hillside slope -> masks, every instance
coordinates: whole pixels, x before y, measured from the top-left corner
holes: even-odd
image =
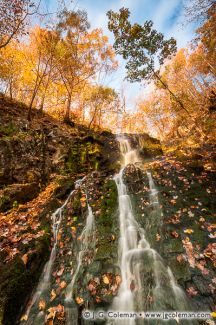
[[[114,134],[107,132],[93,132],[80,125],[70,126],[56,120],[46,114],[42,114],[33,109],[33,118],[31,122],[27,122],[27,108],[24,104],[11,101],[1,95],[0,100],[0,222],[1,229],[0,249],[0,324],[9,325],[14,325],[38,280],[44,265],[50,254],[52,244],[51,217],[56,208],[60,206],[74,187],[75,181],[87,175],[94,175],[91,181],[85,185],[87,189],[90,185],[90,197],[94,194],[93,200],[95,213],[99,209],[102,214],[99,225],[102,232],[98,239],[98,261],[103,261],[103,269],[110,259],[107,249],[110,244],[110,240],[107,236],[113,227],[112,223],[105,221],[109,218],[107,210],[114,211],[116,206],[116,194],[112,179],[112,175],[120,168],[120,156],[119,145]],[[150,156],[161,152],[159,142],[157,146],[149,149]],[[86,207],[81,206],[77,209],[84,217],[87,212]],[[116,232],[113,253],[113,259],[117,251],[117,234]],[[109,200],[109,191],[114,191],[114,197]],[[105,206],[101,211],[97,205]],[[151,138],[146,135],[151,145]],[[77,193],[79,206],[79,190]],[[157,140],[152,139],[152,144]]]

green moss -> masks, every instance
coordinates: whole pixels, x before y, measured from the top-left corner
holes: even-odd
[[[5,196],[0,197],[0,210],[4,210],[10,203],[10,198],[8,196],[4,195]]]
[[[65,164],[66,164],[66,172],[74,173],[81,172],[85,172],[92,169],[97,171],[100,167],[100,160],[102,155],[101,152],[101,146],[97,143],[86,141],[81,140],[79,141],[74,142],[70,149],[70,152],[67,160]]]
[[[5,125],[1,125],[0,128],[0,133],[2,133],[6,136],[11,136],[16,133],[18,129],[17,130],[17,126],[14,123],[10,122],[9,124]]]
[[[35,249],[33,254],[29,255],[29,257],[27,265],[24,265],[23,261],[18,256],[13,259],[10,263],[1,265],[0,282],[0,301],[3,306],[4,313],[3,314],[3,324],[6,325],[16,324],[16,319],[20,312],[20,310],[23,305],[26,298],[31,292],[33,288],[38,281],[45,262],[47,260],[49,253],[49,247],[50,241],[48,236],[44,236],[35,243]]]
[[[97,223],[98,235],[99,236],[98,241],[96,260],[105,259],[114,259],[117,255],[117,233],[118,229],[117,218],[115,218],[115,214],[117,209],[118,202],[117,198],[118,198],[117,190],[115,182],[113,180],[109,180],[104,185],[102,189],[103,197],[101,203],[101,211],[100,218],[96,219]]]

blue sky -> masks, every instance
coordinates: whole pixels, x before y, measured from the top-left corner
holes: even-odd
[[[103,28],[104,32],[109,38],[110,43],[113,43],[113,37],[107,27],[107,21],[106,12],[111,9],[115,11],[123,7],[129,8],[131,13],[131,20],[142,24],[146,20],[152,20],[156,29],[164,34],[168,38],[172,36],[177,40],[178,48],[185,47],[189,41],[194,37],[194,26],[184,23],[183,10],[183,0],[76,0],[72,2],[69,0],[64,0],[71,8],[84,9],[88,12],[89,21],[92,28]],[[148,91],[148,86],[146,89],[144,85],[136,84],[132,84],[124,80],[125,77],[124,62],[120,57],[118,58],[120,67],[113,75],[106,78],[104,85],[113,87],[117,90],[121,90],[123,87],[126,97],[126,103],[129,108],[133,108],[139,95]],[[55,11],[57,0],[43,0],[50,12],[51,11]]]

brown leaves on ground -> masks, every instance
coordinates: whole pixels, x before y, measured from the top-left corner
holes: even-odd
[[[27,251],[23,256],[20,250],[20,246],[28,244],[33,240],[36,240],[44,235],[45,231],[40,229],[40,215],[52,197],[53,193],[57,186],[55,183],[51,183],[45,190],[38,195],[38,197],[24,205],[20,205],[16,211],[12,210],[7,213],[0,213],[0,251],[3,251],[7,253],[7,257],[5,258],[5,262],[7,262],[14,258],[15,255],[20,254],[25,265],[28,260],[28,255]]]
[[[103,296],[110,295],[116,295],[117,293],[122,280],[120,275],[117,275],[109,273],[104,273],[100,278],[96,277],[90,280],[88,284],[87,288],[90,294],[95,297],[95,302],[98,303],[102,301],[103,300]]]

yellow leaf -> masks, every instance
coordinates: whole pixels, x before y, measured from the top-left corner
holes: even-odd
[[[103,275],[102,278],[103,278],[103,282],[106,284],[109,284],[110,282],[110,281],[107,275]]]
[[[50,301],[53,301],[56,297],[57,296],[55,291],[53,288],[50,295],[51,295],[51,297]]]
[[[23,315],[20,319],[20,321],[27,321],[28,319],[28,315],[27,314]]]
[[[187,229],[183,231],[185,232],[184,233],[188,234],[192,234],[194,231],[191,229]]]
[[[48,309],[49,314],[47,316],[47,320],[52,319],[54,319],[55,318],[56,312],[54,308],[52,307]]]

